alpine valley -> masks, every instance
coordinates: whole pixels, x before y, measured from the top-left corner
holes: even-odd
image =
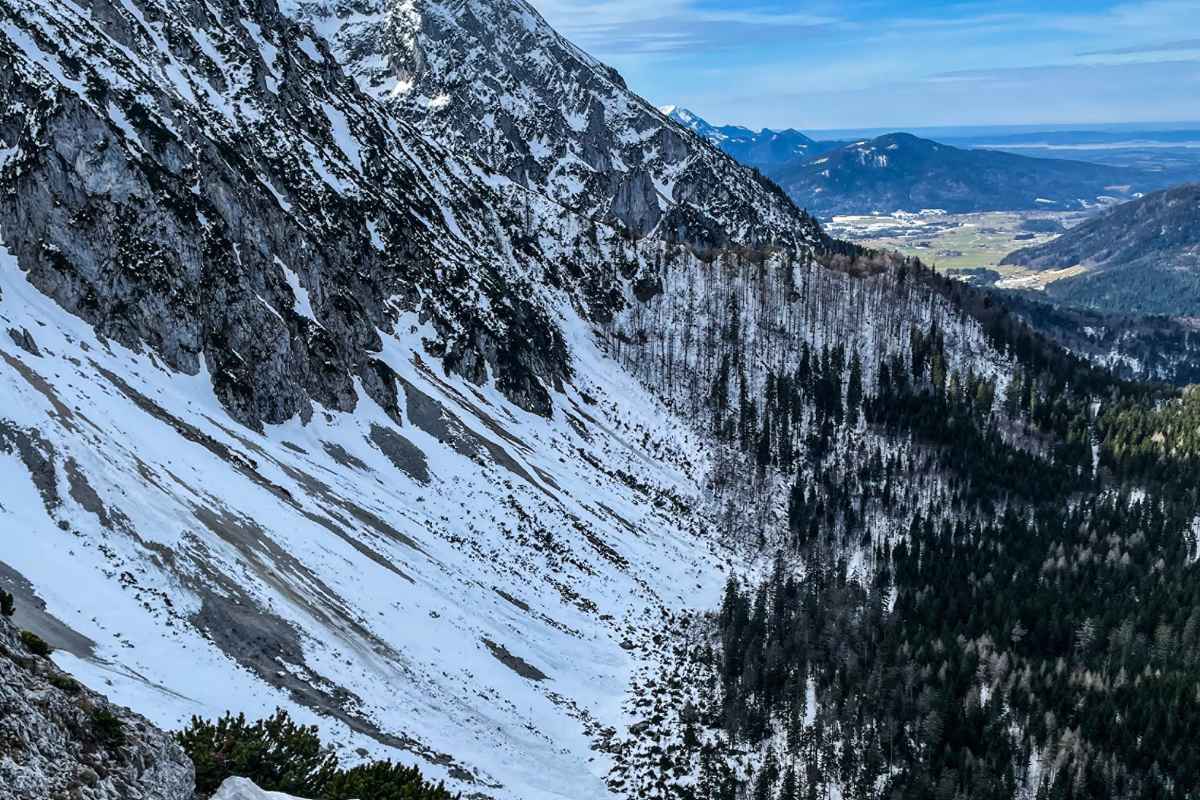
[[[1200,497],[1200,393],[1119,378],[1099,349],[1070,351],[1032,329],[1029,310],[1001,294],[943,278],[915,259],[834,240],[774,183],[632,93],[619,75],[560,36],[521,0],[0,0],[0,666],[0,798],[211,798],[398,798],[792,800],[799,798],[1191,798],[1200,784]]]

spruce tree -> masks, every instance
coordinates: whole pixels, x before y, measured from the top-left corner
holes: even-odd
[[[864,389],[863,385],[862,364],[857,349],[852,356],[846,403],[847,407],[847,418],[849,427],[854,428],[858,427],[860,408],[862,402]]]

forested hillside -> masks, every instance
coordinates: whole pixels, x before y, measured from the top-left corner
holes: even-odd
[[[672,656],[660,671],[645,673],[629,699],[637,734],[619,741],[610,786],[631,796],[819,798],[834,790],[847,797],[1188,797],[1199,776],[1189,743],[1200,729],[1200,700],[1194,678],[1200,655],[1200,611],[1195,422],[1195,396],[1123,382],[1056,348],[979,293],[947,283],[913,261],[881,266],[880,256],[859,252],[842,265],[857,275],[804,280],[804,268],[767,258],[680,281],[617,337],[624,361],[710,427],[727,448],[713,478],[727,534],[774,554],[774,564],[730,579],[720,610],[674,621]],[[638,336],[654,314],[668,315],[660,330],[683,330],[679,339]]]
[[[994,297],[994,302],[1006,308],[1067,349],[1127,379],[1167,383],[1182,387],[1200,383],[1200,319],[1147,315],[1056,305],[1039,292],[1026,294],[1006,292]]]
[[[855,142],[813,157],[776,167],[769,173],[799,205],[821,216],[941,209],[952,212],[1028,209],[1076,209],[1097,203],[1100,198],[1130,198],[1137,191],[1158,189],[1170,184],[1161,176],[1150,172],[1061,159],[1035,158],[985,149],[961,149],[904,133],[895,133]]]
[[[1049,283],[1045,293],[1057,304],[1130,313],[1200,316],[1200,184],[1185,184],[1116,206],[1046,244],[1016,251],[1007,256],[1002,263],[1040,269],[1057,269],[1080,266],[1087,268],[1082,273]]]

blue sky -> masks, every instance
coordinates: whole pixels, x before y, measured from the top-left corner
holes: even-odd
[[[530,0],[552,24],[592,54],[621,70],[631,87],[657,104],[681,104],[713,122],[808,130],[839,128],[908,128],[938,126],[1096,123],[1200,120],[1200,0],[977,2],[855,0],[800,2],[740,0]]]

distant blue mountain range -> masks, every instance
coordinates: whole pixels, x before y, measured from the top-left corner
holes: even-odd
[[[947,129],[948,141],[940,142],[900,132],[848,140],[819,140],[794,129],[754,131],[742,126],[715,126],[687,109],[667,106],[663,113],[777,182],[797,204],[820,216],[940,209],[952,212],[1007,210],[1070,210],[1122,201],[1200,177],[1200,131],[1180,129],[1163,131],[1113,130],[1041,131],[1032,130]]]

